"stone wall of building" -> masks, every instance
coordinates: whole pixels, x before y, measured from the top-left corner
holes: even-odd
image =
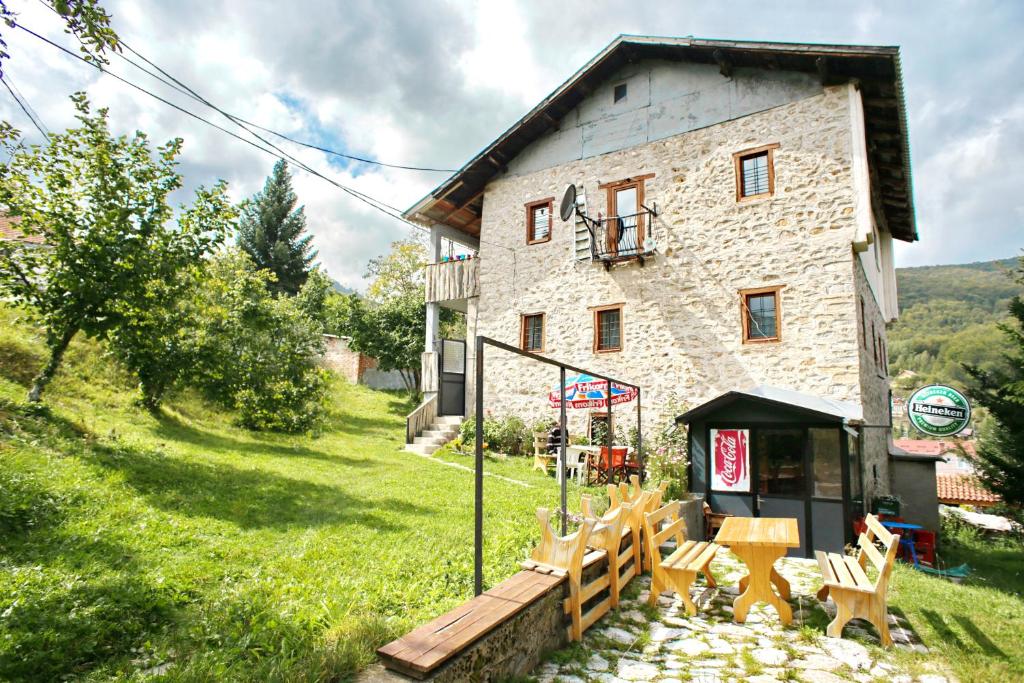
[[[886,329],[881,309],[871,288],[860,260],[856,258],[853,269],[857,290],[857,306],[861,324],[858,334],[859,346],[860,377],[865,425],[863,439],[864,484],[865,504],[870,509],[872,497],[889,493],[891,484],[889,451],[888,444],[891,437],[891,429],[879,425],[890,425],[889,404],[889,379],[888,374]]]
[[[546,312],[545,355],[616,376],[643,386],[645,434],[674,417],[666,406],[677,396],[691,407],[731,389],[769,384],[858,404],[862,397],[854,257],[851,245],[855,230],[848,90],[844,87],[826,88],[823,94],[658,141],[514,177],[500,177],[489,184],[484,197],[480,268],[479,333],[518,345],[521,313]],[[570,182],[585,188],[590,215],[608,214],[600,184],[653,173],[645,183],[646,205],[656,204],[659,214],[652,227],[658,253],[643,266],[634,261],[610,268],[573,258],[573,224],[555,219],[550,242],[527,246],[524,239],[525,203],[560,195]],[[485,407],[495,413],[516,412],[527,421],[557,416],[546,404],[546,392],[556,384],[557,370],[488,349],[485,376]],[[781,342],[742,344],[740,289],[781,285]],[[775,195],[766,199],[737,202],[733,153],[778,142],[774,155]],[[593,353],[593,306],[623,303],[623,351],[612,353]],[[619,414],[635,425],[635,409],[622,405]],[[581,416],[575,413],[575,433],[579,433]]]

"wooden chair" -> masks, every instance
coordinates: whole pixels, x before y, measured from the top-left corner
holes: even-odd
[[[557,456],[548,452],[547,447],[547,441],[548,435],[543,432],[533,432],[534,458],[533,469],[539,469],[546,474],[551,466],[555,463]]]
[[[594,515],[591,503],[591,496],[584,494],[581,501],[581,510],[585,518],[595,519],[596,524],[588,542],[589,547],[605,551],[608,556],[609,589],[612,608],[618,608],[620,592],[637,574],[639,567],[635,561],[624,570],[622,569],[634,555],[632,547],[622,550],[622,540],[630,536],[631,532],[626,522],[632,515],[633,505],[628,503],[609,510],[599,518]]]
[[[606,446],[602,446],[599,451],[595,465],[596,483],[614,484],[618,474],[624,479],[627,474],[627,458],[629,450],[627,447],[620,447],[612,446],[609,458],[609,450]]]
[[[717,513],[713,512],[709,504],[705,501],[702,506],[705,522],[705,540],[712,540],[715,536],[726,518],[733,516],[729,513]]]
[[[550,511],[546,508],[538,508],[536,514],[542,530],[541,543],[531,552],[531,559],[520,563],[525,569],[567,577],[570,594],[566,601],[566,611],[571,615],[571,625],[568,631],[570,640],[581,640],[583,631],[596,620],[597,616],[585,624],[581,606],[585,601],[581,587],[583,561],[589,538],[597,522],[593,519],[585,519],[581,526],[575,533],[562,537],[557,536],[550,525]]]
[[[866,532],[859,535],[857,557],[814,551],[824,579],[824,585],[817,595],[819,600],[824,601],[831,595],[837,609],[836,616],[828,626],[826,632],[829,637],[841,638],[844,624],[854,618],[862,618],[873,624],[879,632],[881,644],[887,648],[893,644],[887,621],[887,588],[900,538],[883,527],[874,515],[868,514],[865,519]],[[879,573],[873,585],[865,571],[869,560]],[[875,538],[884,545],[884,553],[880,552],[874,545]]]
[[[663,590],[672,589],[682,597],[688,614],[692,616],[696,614],[696,607],[690,597],[689,591],[698,573],[703,573],[709,586],[713,587],[717,585],[709,566],[720,546],[714,543],[691,541],[685,539],[685,520],[679,518],[679,501],[669,503],[653,512],[644,514],[645,535],[649,540],[650,561],[652,568],[652,580],[648,602],[652,606],[656,605],[658,597]],[[676,549],[664,560],[661,555],[661,546],[669,537],[675,537]]]

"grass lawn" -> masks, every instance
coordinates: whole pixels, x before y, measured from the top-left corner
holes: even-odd
[[[46,398],[49,410],[37,412],[22,404],[26,386],[41,360],[39,338],[0,307],[0,680],[123,679],[169,661],[168,680],[341,680],[373,659],[375,647],[472,596],[473,475],[401,451],[407,402],[400,395],[335,383],[329,424],[319,436],[259,435],[231,426],[230,417],[189,398],[175,399],[159,421],[133,406],[129,384],[92,343],[76,342]],[[511,469],[529,488],[487,478],[485,580],[493,584],[514,573],[537,535],[534,507],[557,504],[556,482],[519,464]]]
[[[91,342],[75,342],[40,411],[23,404],[26,387],[42,360],[38,335],[0,305],[0,680],[139,680],[160,672],[165,680],[343,680],[374,659],[373,648],[463,601],[472,594],[473,477],[470,473],[401,451],[407,405],[401,396],[335,383],[329,423],[314,436],[259,435],[234,427],[228,416],[189,396],[174,398],[160,420],[134,407],[128,381]],[[1024,677],[1024,605],[1022,601],[1024,554],[1018,545],[994,547],[964,535],[954,550],[979,571],[962,587],[900,569],[891,601],[961,680],[1018,680]],[[529,459],[488,459],[487,470],[528,484],[486,478],[485,579],[490,586],[513,573],[538,536],[533,509],[558,504],[556,481],[529,469]],[[471,466],[470,457],[446,452],[442,459]],[[578,510],[579,489],[570,483],[569,505]]]

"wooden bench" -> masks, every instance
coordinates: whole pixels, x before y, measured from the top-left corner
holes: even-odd
[[[869,514],[865,520],[867,527],[866,532],[859,535],[857,556],[853,557],[819,551],[815,553],[825,583],[816,596],[823,602],[831,595],[837,609],[836,617],[828,626],[826,632],[829,637],[841,638],[843,628],[848,621],[854,618],[862,618],[873,624],[879,632],[881,644],[886,647],[892,646],[892,641],[887,624],[887,588],[900,538],[883,527],[875,516]],[[879,574],[873,584],[868,577],[866,572],[868,560]],[[874,545],[875,538],[884,545],[884,553],[880,552]]]
[[[713,587],[717,585],[709,566],[720,546],[714,543],[685,540],[685,519],[679,518],[679,502],[675,501],[644,515],[645,536],[649,541],[649,552],[652,569],[652,580],[648,602],[652,606],[656,605],[658,597],[663,590],[672,589],[681,596],[689,615],[694,616],[697,610],[690,597],[689,591],[698,573],[703,573],[709,586]],[[675,538],[677,548],[666,558],[662,560],[661,547],[670,536]]]
[[[562,576],[526,571],[521,571],[506,581],[443,615],[378,649],[378,654],[387,668],[420,680],[427,678],[455,657],[471,647],[498,627],[507,622],[550,591],[555,589],[566,579]]]
[[[660,483],[654,490],[645,490],[641,487],[638,475],[631,475],[630,480],[632,488],[625,482],[621,482],[617,485],[608,485],[610,509],[614,509],[624,502],[633,503],[633,511],[627,522],[633,536],[633,542],[634,560],[639,572],[650,570],[650,555],[646,539],[643,532],[644,528],[643,514],[659,509],[664,493],[667,489],[669,482],[665,481]]]
[[[571,617],[571,624],[568,629],[569,640],[581,640],[583,632],[607,610],[595,615],[592,609],[585,616],[582,611],[582,605],[600,590],[584,591],[581,582],[588,540],[597,523],[595,519],[586,519],[575,533],[562,537],[556,535],[550,524],[550,511],[545,508],[537,508],[537,517],[542,529],[541,542],[531,553],[531,559],[520,563],[523,568],[540,573],[564,577],[568,580],[569,596],[565,601],[566,611]],[[596,550],[590,555],[598,554],[603,556],[604,550]]]
[[[638,565],[630,561],[634,556],[632,546],[622,550],[623,541],[631,536],[631,532],[626,522],[632,515],[633,505],[627,502],[597,518],[593,513],[590,495],[582,495],[581,509],[585,518],[595,519],[596,524],[587,543],[590,548],[606,551],[608,564],[608,585],[612,608],[618,608],[621,590],[636,576]]]

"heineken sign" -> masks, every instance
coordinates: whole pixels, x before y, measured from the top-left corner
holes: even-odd
[[[909,398],[907,409],[908,418],[915,428],[927,435],[945,437],[957,434],[967,427],[971,416],[971,409],[968,400],[959,392],[949,387],[941,385],[931,385],[919,389]]]

